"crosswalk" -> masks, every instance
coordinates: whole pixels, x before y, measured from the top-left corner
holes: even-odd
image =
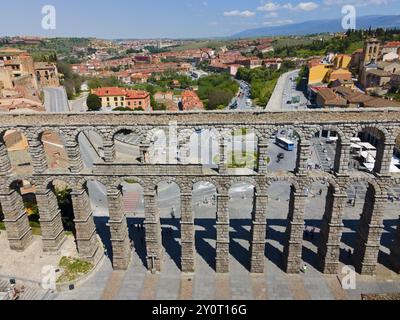
[[[139,192],[125,191],[123,197],[124,210],[125,214],[133,214],[136,212],[140,198],[140,194]]]

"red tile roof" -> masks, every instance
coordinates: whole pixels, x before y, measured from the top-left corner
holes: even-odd
[[[400,47],[400,41],[393,41],[389,42],[386,42],[384,45],[384,47]]]
[[[100,97],[109,96],[122,96],[126,94],[126,90],[122,88],[116,87],[104,87],[102,88],[98,88],[93,90],[93,93]]]
[[[145,99],[149,97],[149,92],[141,90],[129,90],[126,95],[126,99],[128,100],[135,99]]]
[[[182,93],[182,107],[183,111],[198,110],[204,110],[204,105],[202,101],[200,99],[195,91],[192,91],[188,90],[183,92]]]
[[[142,90],[129,90],[124,88],[114,87],[103,87],[105,88],[100,88],[92,90],[94,91],[92,92],[100,97],[113,96],[125,96],[127,100],[128,99],[145,99],[149,97],[149,92]]]

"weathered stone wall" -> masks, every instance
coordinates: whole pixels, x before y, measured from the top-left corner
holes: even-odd
[[[144,188],[147,267],[156,271],[162,268],[163,251],[161,241],[160,217],[156,203],[156,186],[161,181],[174,181],[181,189],[182,272],[191,272],[195,271],[194,219],[191,204],[192,189],[194,184],[203,181],[211,182],[217,189],[216,240],[216,272],[229,272],[229,227],[228,196],[230,187],[239,181],[246,181],[255,187],[254,204],[252,218],[250,255],[249,259],[251,271],[255,273],[263,273],[268,193],[268,186],[275,181],[288,181],[292,187],[290,198],[289,219],[284,255],[284,264],[287,272],[296,273],[300,270],[304,223],[305,190],[315,181],[326,181],[329,187],[318,253],[322,272],[336,273],[339,260],[340,240],[343,226],[342,219],[346,190],[352,183],[362,181],[369,185],[368,194],[364,207],[354,255],[356,269],[363,274],[375,274],[382,226],[383,213],[389,187],[400,183],[400,175],[389,173],[390,158],[395,139],[400,133],[400,111],[387,109],[371,110],[309,111],[268,113],[264,112],[227,112],[160,114],[135,113],[97,114],[27,114],[3,115],[0,119],[0,133],[4,134],[7,130],[18,129],[26,135],[33,164],[34,174],[22,177],[12,171],[4,141],[0,138],[0,200],[4,209],[6,226],[11,247],[17,250],[24,250],[30,242],[31,233],[20,195],[12,186],[15,181],[28,180],[37,187],[37,196],[42,225],[45,251],[56,252],[62,243],[63,237],[60,213],[50,186],[54,180],[63,180],[71,186],[75,220],[77,247],[82,258],[92,260],[99,249],[96,239],[96,232],[85,182],[96,180],[106,186],[110,215],[110,226],[114,268],[127,269],[131,256],[131,251],[125,214],[122,208],[121,185],[126,178],[137,181]],[[236,174],[226,166],[226,142],[232,132],[240,127],[254,130],[258,141],[259,161],[256,171],[248,175]],[[266,163],[268,142],[272,134],[282,127],[294,129],[300,138],[296,168],[294,172],[268,172]],[[374,173],[348,171],[350,139],[363,129],[380,133],[381,139]],[[199,165],[188,164],[188,138],[193,131],[201,129],[213,130],[219,140],[220,159],[219,170],[211,170]],[[306,170],[311,138],[320,130],[335,130],[339,136],[334,169],[331,173]],[[179,136],[168,140],[181,146],[181,164],[148,164],[146,157],[154,132],[159,129],[168,130],[168,125],[172,120]],[[56,131],[64,139],[70,167],[68,172],[55,172],[48,168],[41,141],[41,133],[48,130]],[[115,161],[114,135],[123,128],[140,134],[140,164],[122,164]],[[104,161],[84,169],[77,136],[85,130],[95,131],[103,138],[104,152]],[[398,248],[393,246],[391,259],[394,266],[400,265]],[[399,242],[398,229],[395,243]]]

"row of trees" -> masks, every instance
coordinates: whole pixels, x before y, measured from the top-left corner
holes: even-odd
[[[279,70],[274,70],[266,67],[252,69],[242,68],[238,69],[237,78],[244,81],[248,82],[251,86],[251,95],[257,105],[267,105],[268,102],[275,88],[277,81],[282,74],[290,70],[294,69],[294,65],[289,62],[284,62]]]
[[[58,61],[57,64],[58,71],[64,75],[63,84],[66,90],[67,95],[68,99],[72,99],[81,92],[81,87],[84,81],[84,79],[80,76],[72,71],[70,64],[67,63],[63,61]]]
[[[230,102],[237,93],[239,89],[239,86],[236,81],[232,80],[232,79],[228,73],[219,74],[211,75],[203,77],[198,80],[198,94],[205,104],[206,110],[224,109]]]
[[[329,52],[333,52],[338,53],[338,52],[351,54],[353,52],[357,49],[362,48],[364,41],[372,36],[377,38],[382,41],[393,41],[400,40],[400,29],[385,29],[381,28],[373,29],[369,28],[368,30],[348,30],[346,33],[346,37],[337,37],[325,38],[321,36],[321,39],[315,40],[307,44],[288,45],[276,48],[275,49],[274,56],[283,57],[293,56],[306,58],[315,55],[323,55]]]

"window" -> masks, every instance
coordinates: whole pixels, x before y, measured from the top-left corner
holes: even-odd
[[[115,102],[118,101],[118,97],[114,97],[114,100]]]
[[[139,101],[139,106],[143,105],[142,104],[142,101]]]

